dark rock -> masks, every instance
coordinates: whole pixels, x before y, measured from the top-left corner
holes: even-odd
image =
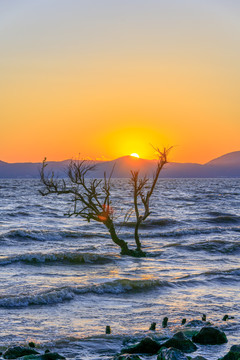
[[[29,347],[34,348],[35,348],[35,343],[33,342],[29,342],[28,346],[29,344]]]
[[[49,348],[48,350],[47,348],[45,351],[45,354],[50,352]]]
[[[149,337],[147,337],[142,340],[138,344],[123,350],[120,352],[126,354],[126,353],[131,354],[141,353],[144,354],[155,354],[160,350],[161,346],[159,343],[153,340]]]
[[[240,345],[233,345],[230,349],[230,351],[220,360],[236,360],[240,359]]]
[[[197,356],[191,359],[192,360],[208,360],[204,357],[200,356]]]
[[[40,354],[35,350],[33,349],[20,346],[17,346],[10,348],[6,350],[6,351],[3,355],[4,358],[7,359],[14,359],[25,356],[25,355]]]
[[[219,330],[218,328],[211,327],[205,326],[207,327],[203,327],[197,334],[192,337],[192,340],[197,343],[204,345],[213,345],[226,343],[228,341],[224,332]]]
[[[186,322],[186,318],[183,318],[181,323],[183,326]]]
[[[169,349],[164,348],[162,349],[161,349],[159,354],[157,358],[157,360],[188,360],[188,359],[184,354],[183,352],[177,349],[173,348],[167,348]]]
[[[42,355],[41,356],[41,360],[58,360],[65,359],[65,357],[55,352],[49,352],[47,353],[46,353]]]
[[[114,360],[141,360],[141,359],[138,355],[132,354],[121,354],[123,355],[118,355],[114,357]]]
[[[156,329],[156,322],[152,322],[154,323],[151,323],[151,325],[149,329],[150,330],[155,331]]]
[[[226,315],[223,316],[222,320],[225,321],[230,319],[234,319],[234,317],[232,316],[230,316],[226,314]]]
[[[164,318],[162,322],[162,327],[165,328],[167,327],[168,319],[168,317],[164,317]]]
[[[47,353],[35,355],[27,355],[19,358],[18,360],[61,360],[66,358],[64,357],[59,354],[55,352],[47,352]]]
[[[111,334],[111,327],[110,326],[106,326],[106,334]]]
[[[182,351],[186,353],[191,353],[197,350],[197,346],[181,332],[178,332],[170,339],[165,342],[166,343],[161,344],[161,347],[165,347],[168,348],[172,347]]]
[[[203,314],[202,317],[202,321],[204,321],[205,323],[206,319],[206,314]]]

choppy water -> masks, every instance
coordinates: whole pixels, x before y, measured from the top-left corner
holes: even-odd
[[[199,353],[215,360],[226,352],[231,345],[240,343],[240,266],[239,262],[240,248],[240,179],[161,179],[152,200],[152,215],[140,231],[144,249],[150,255],[144,258],[119,257],[119,249],[112,243],[106,229],[100,224],[89,224],[78,218],[67,218],[63,215],[69,207],[68,200],[58,197],[42,197],[38,192],[40,185],[37,180],[19,180],[0,180],[0,348],[33,340],[42,348],[53,348],[69,358],[86,359],[109,359],[121,348],[122,342],[133,336],[138,339],[147,334],[151,322],[157,321],[156,337],[168,336],[180,326],[182,318],[200,319],[202,314],[225,331],[229,340],[228,344],[215,347],[214,353],[211,347],[199,347]],[[130,189],[127,180],[115,179],[113,183],[114,200],[113,205],[116,212],[121,237],[133,245],[133,227],[131,222],[121,227],[121,220],[124,213],[131,205]],[[161,329],[162,318],[169,316],[169,328]],[[112,327],[112,336],[104,335],[106,324]],[[224,314],[233,315],[234,319],[227,322],[221,320]]]

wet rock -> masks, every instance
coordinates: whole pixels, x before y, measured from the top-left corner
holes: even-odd
[[[240,359],[240,345],[233,345],[230,349],[230,351],[220,360],[236,360]]]
[[[123,355],[118,355],[114,357],[114,360],[141,360],[141,359],[138,355],[132,354],[121,354]]]
[[[234,317],[232,316],[230,316],[226,314],[226,315],[223,316],[222,320],[225,321],[230,319],[234,319]]]
[[[121,351],[121,353],[136,354],[136,353],[149,354],[155,354],[160,350],[161,346],[159,343],[149,337],[147,337],[142,340],[138,344],[128,348]]]
[[[150,330],[155,331],[156,329],[156,322],[152,322],[154,323],[151,323],[151,325],[149,329]]]
[[[59,354],[55,352],[45,352],[44,354],[32,355],[27,355],[19,358],[18,360],[62,360],[66,358],[64,357]]]
[[[202,321],[204,321],[205,323],[206,319],[206,314],[203,314],[202,317]]]
[[[191,359],[192,360],[208,360],[204,357],[200,356],[197,356]]]
[[[177,332],[173,337],[165,342],[166,343],[161,344],[161,347],[165,347],[168,348],[172,347],[182,351],[186,353],[191,353],[197,350],[197,346],[181,332]]]
[[[29,347],[34,348],[35,348],[35,343],[33,342],[29,342],[28,346],[29,344]]]
[[[168,321],[168,317],[164,317],[163,321],[162,322],[162,327],[165,328],[167,327]]]
[[[107,334],[111,334],[111,327],[110,326],[106,326],[106,330],[105,333]]]
[[[226,336],[224,332],[219,330],[218,328],[211,327],[205,326],[207,327],[203,327],[197,334],[192,337],[192,340],[196,343],[198,343],[204,345],[213,345],[226,343],[228,341]]]
[[[186,318],[183,318],[181,324],[182,325],[184,325],[186,322]]]
[[[48,352],[42,355],[41,356],[41,360],[61,360],[65,359],[65,357],[55,352]]]
[[[169,349],[164,348],[162,349],[161,349],[159,354],[158,355],[157,360],[188,360],[188,359],[184,354],[183,352],[177,349],[173,348],[167,348]]]
[[[3,355],[4,358],[7,359],[14,359],[25,356],[26,355],[39,354],[37,351],[31,348],[28,348],[20,346],[14,346],[16,347],[12,347],[8,349],[7,349]]]

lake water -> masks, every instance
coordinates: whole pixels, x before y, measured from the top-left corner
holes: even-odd
[[[0,350],[8,346],[33,341],[41,348],[53,349],[69,358],[84,359],[109,359],[120,350],[123,342],[127,343],[130,338],[140,339],[150,333],[147,329],[154,320],[157,324],[157,330],[154,336],[160,339],[164,336],[169,336],[178,329],[182,329],[181,320],[201,319],[203,313],[207,314],[207,319],[225,331],[229,342],[220,346],[200,346],[198,353],[214,360],[226,353],[231,345],[240,343],[240,179],[161,179],[152,198],[152,214],[140,230],[143,248],[149,255],[145,258],[133,258],[119,255],[119,250],[112,242],[104,226],[97,223],[88,223],[79,218],[68,218],[64,216],[69,207],[69,199],[51,196],[43,197],[37,192],[41,187],[39,180],[0,179],[0,190]],[[121,225],[124,213],[132,206],[131,192],[127,179],[113,179],[113,203],[119,235],[133,246],[133,224]],[[166,315],[169,319],[169,326],[163,330],[160,323]],[[105,336],[105,325],[111,325],[112,335]],[[223,323],[222,318],[225,313],[235,318]]]

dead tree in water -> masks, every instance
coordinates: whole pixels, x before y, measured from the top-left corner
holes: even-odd
[[[151,213],[149,207],[150,198],[154,190],[161,171],[163,167],[167,162],[167,156],[171,148],[165,149],[161,152],[157,147],[156,152],[158,155],[158,160],[156,168],[151,184],[149,186],[149,178],[145,177],[139,177],[139,171],[131,171],[131,176],[130,183],[133,187],[134,209],[136,217],[135,230],[134,234],[135,240],[137,246],[136,250],[141,252],[141,243],[139,237],[139,228],[142,222],[145,221],[150,214]],[[139,206],[139,202],[143,207],[142,214]]]
[[[150,215],[149,202],[151,196],[154,190],[161,171],[163,167],[167,162],[167,156],[170,149],[165,149],[161,152],[159,149],[155,149],[158,155],[156,169],[152,181],[149,187],[149,177],[140,178],[139,171],[131,172],[131,176],[130,183],[133,189],[134,209],[136,217],[135,234],[136,250],[129,249],[127,242],[119,238],[115,229],[113,211],[111,204],[111,181],[113,170],[108,178],[104,173],[104,179],[91,179],[86,180],[88,173],[94,169],[95,165],[90,165],[84,160],[81,161],[73,160],[69,163],[67,171],[68,180],[55,178],[54,173],[48,176],[44,173],[47,165],[45,158],[40,172],[41,181],[45,188],[39,192],[44,196],[51,194],[64,195],[70,195],[73,206],[67,215],[70,216],[80,216],[89,222],[96,221],[105,225],[111,236],[112,241],[121,248],[121,254],[140,257],[146,255],[142,250],[138,232],[141,223]],[[139,201],[142,205],[144,210],[142,215],[140,214],[141,210],[141,204],[139,207]]]

